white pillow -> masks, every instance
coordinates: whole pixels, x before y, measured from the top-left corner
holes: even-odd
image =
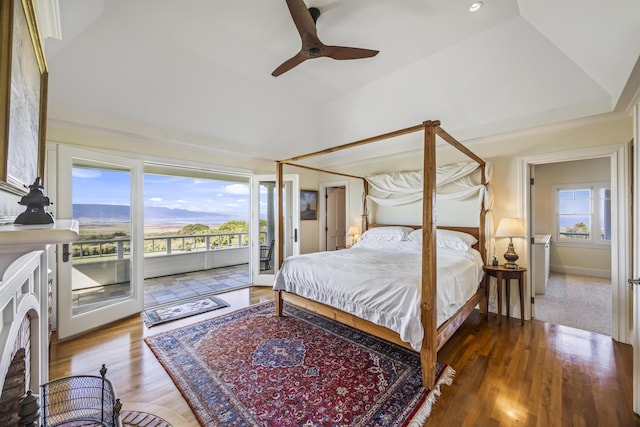
[[[415,229],[407,235],[407,240],[422,242],[422,229]]]
[[[438,229],[437,232],[437,247],[453,249],[463,251],[467,251],[478,241],[474,236],[467,233],[452,230]],[[411,232],[406,239],[421,242],[422,240],[422,229]]]
[[[384,227],[376,227],[369,229],[361,236],[361,240],[372,240],[397,241],[406,240],[407,234],[414,230],[410,227],[394,226],[386,226]]]
[[[445,240],[454,240],[459,239],[463,241],[470,247],[477,243],[479,241],[473,235],[466,233],[458,231],[442,229],[437,229],[437,238]]]
[[[416,241],[400,240],[401,241],[377,240],[369,239],[367,240],[361,240],[351,247],[354,248],[359,248],[381,250],[391,251],[395,252],[421,253],[422,247],[420,243]]]

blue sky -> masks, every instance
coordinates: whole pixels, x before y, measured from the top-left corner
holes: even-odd
[[[145,206],[152,206],[184,209],[201,212],[212,212],[232,215],[248,221],[250,201],[249,183],[245,183],[145,174],[144,185],[144,200]],[[72,190],[73,204],[97,204],[130,205],[130,188],[129,173],[116,171],[80,168],[73,168]]]
[[[559,206],[560,214],[567,215],[560,218],[560,227],[563,228],[573,226],[579,222],[583,222],[589,226],[590,220],[590,216],[585,214],[591,214],[591,191],[588,189],[582,189],[580,190],[559,190]]]

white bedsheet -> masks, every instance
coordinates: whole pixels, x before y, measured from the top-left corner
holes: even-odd
[[[375,249],[356,245],[350,249],[328,252],[321,252],[289,257],[284,262],[276,277],[273,290],[285,290],[315,301],[329,305],[397,332],[403,341],[408,342],[417,352],[421,348],[423,333],[420,314],[421,276],[421,247],[413,242],[396,242],[388,247]],[[482,261],[479,253],[473,249],[467,252],[439,248],[437,255],[437,289],[438,327],[455,313],[476,291],[483,276]]]

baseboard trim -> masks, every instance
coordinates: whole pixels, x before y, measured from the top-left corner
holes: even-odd
[[[597,269],[593,269],[581,267],[575,267],[560,265],[550,265],[550,271],[557,273],[578,275],[585,276],[603,278],[611,279],[611,271],[607,270]]]

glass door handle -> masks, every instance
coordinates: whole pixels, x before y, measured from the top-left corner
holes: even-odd
[[[68,262],[71,254],[70,255],[69,248],[69,244],[63,244],[63,249],[62,258],[63,262]]]
[[[628,283],[631,285],[640,285],[640,278],[638,279],[628,279]]]

